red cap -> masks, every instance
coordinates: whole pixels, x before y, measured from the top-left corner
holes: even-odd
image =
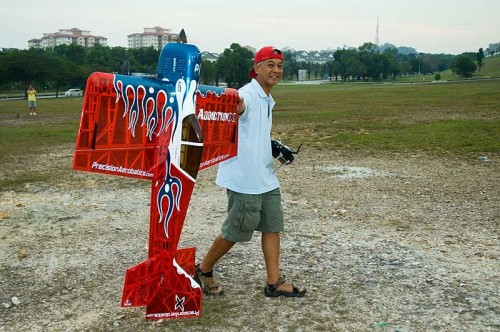
[[[278,49],[272,46],[266,46],[262,48],[256,53],[254,60],[254,64],[256,64],[262,61],[269,59],[279,59],[283,61],[283,57],[282,52]],[[255,78],[257,75],[253,68],[252,69],[249,75],[250,78]]]

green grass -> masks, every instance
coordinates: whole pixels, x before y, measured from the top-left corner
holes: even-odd
[[[441,84],[410,84],[376,85],[337,84],[317,86],[278,86],[274,91],[273,95],[277,102],[274,115],[274,135],[293,147],[302,142],[306,146],[324,150],[335,149],[356,149],[381,152],[405,152],[415,150],[437,153],[445,152],[458,155],[480,153],[498,153],[500,149],[500,80],[474,82]]]
[[[474,79],[493,78],[500,78],[500,55],[495,57],[484,58],[484,65],[480,71],[476,71],[471,78],[465,79],[466,80]],[[411,82],[415,83],[424,82],[430,82],[435,80],[435,72],[430,74],[426,74],[411,76],[402,77],[398,77],[396,81],[399,82]],[[438,73],[441,75],[440,80],[443,81],[449,81],[464,80],[455,74],[449,69]]]
[[[497,57],[491,57],[484,59],[484,65],[480,72],[476,74],[481,75],[482,75],[494,77],[500,77],[500,56],[495,56]]]
[[[342,84],[320,85],[278,85],[272,92],[277,102],[274,115],[273,137],[282,139],[285,144],[295,147],[302,143],[304,149],[327,153],[331,151],[353,151],[357,153],[413,153],[417,151],[437,155],[445,154],[469,158],[482,154],[497,155],[500,151],[500,80],[482,80],[451,83],[409,84]],[[71,150],[75,143],[83,98],[61,98],[57,99],[39,99],[38,116],[30,117],[26,100],[0,101],[0,190],[20,188],[26,183],[55,181],[59,177],[71,174]],[[58,153],[62,146],[67,156],[62,156],[64,162],[49,166],[34,168],[31,163],[47,153]]]
[[[42,155],[48,153],[59,153],[60,146],[69,147],[75,144],[79,123],[83,98],[61,98],[57,99],[38,99],[37,116],[30,116],[26,100],[0,100],[0,190],[23,188],[25,184],[34,182],[51,183],[60,177],[71,172],[67,161],[51,165],[46,165],[42,162],[43,167],[38,166]]]
[[[0,101],[0,162],[6,158],[13,155],[28,155],[35,154],[46,149],[50,149],[57,145],[75,142],[80,116],[83,98],[60,98],[58,99],[38,99],[37,116],[30,116],[26,100]]]

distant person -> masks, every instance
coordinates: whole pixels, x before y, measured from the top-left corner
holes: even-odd
[[[281,51],[271,46],[267,46],[258,51],[255,56],[253,68],[249,75],[253,79],[239,90],[240,102],[238,109],[239,116],[238,153],[236,157],[223,162],[219,165],[216,184],[227,189],[228,205],[228,214],[222,226],[221,233],[216,237],[202,262],[196,266],[195,278],[206,295],[222,295],[222,289],[213,279],[213,267],[236,243],[250,241],[255,231],[261,232],[261,243],[267,274],[267,282],[264,288],[264,296],[269,297],[301,297],[305,295],[306,289],[292,285],[281,275],[279,266],[280,250],[280,233],[284,231],[284,223],[279,182],[274,169],[271,142],[272,110],[275,103],[270,91],[281,80],[283,73],[283,56]],[[256,272],[248,270],[248,274]]]
[[[29,85],[27,92],[28,103],[29,107],[30,115],[36,116],[36,109],[37,105],[36,100],[37,91],[34,89],[32,85]]]

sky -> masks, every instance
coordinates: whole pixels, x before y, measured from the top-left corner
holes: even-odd
[[[185,28],[189,43],[196,44],[201,51],[221,53],[233,43],[256,48],[269,45],[281,48],[289,47],[298,50],[312,51],[362,46],[365,42],[376,43],[377,19],[379,44],[389,43],[398,46],[414,47],[418,52],[429,53],[460,54],[464,52],[477,52],[479,48],[487,49],[490,43],[500,43],[500,0],[308,0],[304,1],[282,0],[254,0],[245,2],[233,1],[181,0],[173,1],[163,0],[131,1],[87,0],[83,1],[41,0],[5,1],[0,9],[0,48],[28,49],[28,40],[42,37],[44,33],[52,33],[62,29],[76,28],[90,31],[92,35],[106,37],[109,47],[122,46],[127,48],[127,35],[140,32],[147,28],[158,26],[177,32]]]

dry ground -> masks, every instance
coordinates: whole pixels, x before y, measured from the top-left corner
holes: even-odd
[[[304,299],[266,299],[262,293],[265,277],[258,233],[250,243],[237,246],[221,262],[215,272],[226,293],[222,298],[204,298],[202,318],[154,321],[145,321],[143,308],[124,309],[119,306],[125,269],[145,259],[147,251],[149,184],[135,180],[70,171],[72,147],[63,145],[59,150],[32,160],[12,160],[1,168],[1,176],[8,176],[21,168],[57,167],[63,170],[57,183],[32,183],[20,191],[0,192],[0,331],[146,331],[150,330],[191,331],[500,331],[500,248],[499,244],[500,170],[498,157],[488,156],[488,160],[419,154],[409,155],[368,155],[310,151],[304,147],[295,164],[279,170],[287,227],[282,242],[282,268],[288,279],[309,289]],[[224,191],[214,185],[215,169],[209,169],[200,173],[182,236],[181,246],[197,246],[198,257],[206,252],[224,217],[226,200]]]

